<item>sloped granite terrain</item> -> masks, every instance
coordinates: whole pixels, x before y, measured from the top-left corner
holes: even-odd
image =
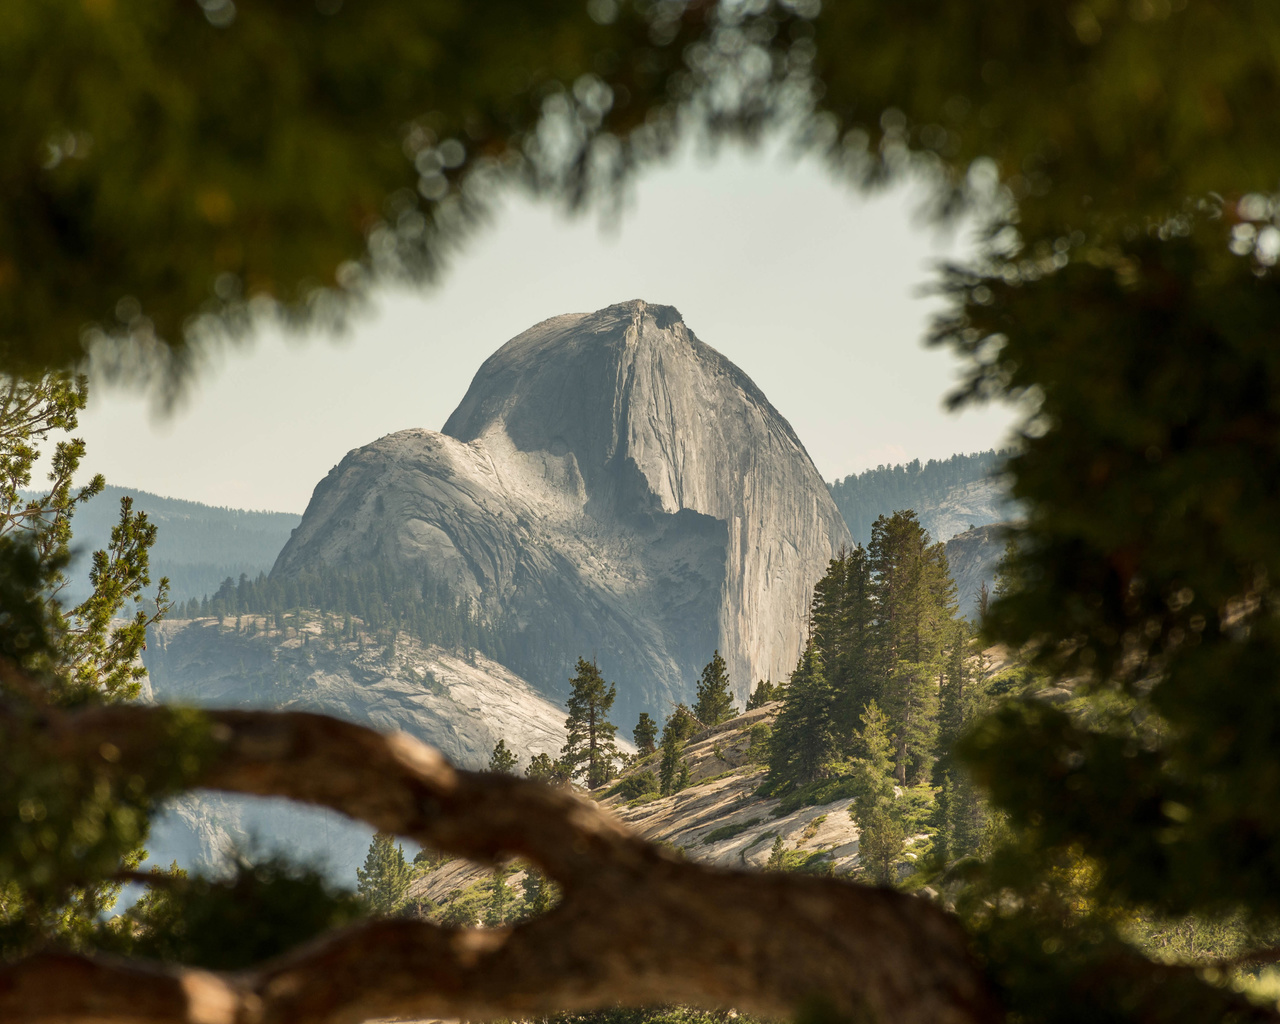
[[[275,563],[273,575],[380,560],[445,581],[488,618],[506,623],[504,662],[557,702],[578,656],[594,657],[619,690],[614,720],[628,724],[642,709],[664,713],[668,700],[689,700],[699,671],[717,647],[728,663],[733,687],[742,700],[759,678],[784,679],[798,660],[809,593],[835,551],[851,539],[827,489],[794,431],[743,372],[691,333],[675,309],[636,300],[591,313],[555,316],[510,341],[485,362],[441,433],[419,429],[396,432],[348,454],[317,487],[301,523]]]

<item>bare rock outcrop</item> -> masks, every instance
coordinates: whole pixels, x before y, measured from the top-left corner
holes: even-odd
[[[798,437],[745,373],[693,335],[674,308],[632,301],[591,313],[556,316],[514,338],[485,362],[442,433],[407,429],[349,453],[317,487],[301,523],[277,560],[273,575],[380,560],[445,581],[492,621],[505,623],[503,662],[550,695],[562,694],[577,655],[595,656],[607,678],[619,682],[618,721],[690,696],[698,670],[718,647],[740,698],[761,678],[783,679],[798,660],[809,593],[835,551],[850,540],[847,528]]]

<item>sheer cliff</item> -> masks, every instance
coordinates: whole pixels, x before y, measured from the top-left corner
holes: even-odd
[[[666,699],[689,699],[698,670],[719,647],[741,698],[759,678],[783,678],[799,655],[808,594],[835,550],[849,542],[848,530],[801,442],[746,374],[690,332],[675,309],[634,300],[592,313],[556,316],[515,337],[484,363],[442,433],[414,429],[392,434],[350,453],[317,487],[302,521],[276,562],[273,575],[380,559],[447,583],[505,630],[503,662],[551,695],[562,693],[577,656],[596,656],[606,677],[619,683],[618,720],[626,723],[639,709],[664,710]]]

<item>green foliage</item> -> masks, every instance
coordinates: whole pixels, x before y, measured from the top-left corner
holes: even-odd
[[[519,758],[506,747],[505,740],[500,738],[492,752],[488,766],[488,771],[506,774],[516,774]]]
[[[769,858],[766,864],[766,870],[776,871],[785,869],[786,861],[785,856],[786,852],[784,843],[781,835],[776,836],[772,845]]]
[[[567,741],[562,751],[562,759],[573,777],[581,777],[593,791],[612,779],[619,755],[615,743],[616,728],[607,717],[616,697],[616,686],[605,682],[596,665],[579,658],[575,677],[570,680],[572,691],[567,703],[569,714],[565,724]]]
[[[509,923],[513,918],[516,909],[515,900],[510,887],[506,884],[506,880],[513,871],[512,867],[504,865],[494,871],[490,884],[488,904],[484,914],[484,924],[489,927],[497,927]]]
[[[748,731],[749,743],[747,751],[747,758],[750,763],[757,764],[768,764],[771,754],[772,728],[769,724],[762,722],[756,722],[751,725]]]
[[[735,717],[738,713],[733,703],[726,663],[716,650],[711,661],[704,667],[697,685],[697,700],[691,711],[703,728],[709,728]]]
[[[71,486],[86,448],[80,440],[53,439],[75,428],[87,394],[84,379],[51,373],[42,377],[7,381],[0,390],[0,658],[6,664],[0,691],[9,714],[0,731],[6,769],[0,773],[0,804],[11,815],[0,835],[0,955],[11,957],[51,940],[85,949],[97,940],[99,916],[112,908],[120,890],[118,875],[138,866],[154,802],[181,789],[198,769],[210,746],[207,730],[196,713],[174,711],[155,738],[152,760],[121,765],[121,751],[107,743],[88,764],[65,760],[50,735],[49,707],[109,702],[135,696],[145,672],[138,663],[147,625],[165,614],[167,581],[160,581],[151,614],[141,607],[149,578],[148,552],[156,530],[124,499],[108,547],[92,554],[91,593],[72,608],[64,608],[59,596],[67,583],[72,518],[78,506],[103,488],[100,476],[78,491]],[[39,450],[52,443],[48,492],[27,491]]]
[[[540,753],[533,756],[524,773],[528,778],[553,784],[567,784],[571,779],[572,766],[563,759],[552,759],[547,753]]]
[[[642,712],[633,731],[633,739],[641,758],[655,752],[658,733],[658,725],[647,712]]]
[[[513,629],[503,621],[491,622],[481,617],[466,599],[454,594],[448,584],[420,570],[410,571],[376,560],[356,566],[333,567],[324,565],[284,577],[260,575],[254,580],[243,574],[237,581],[227,577],[206,603],[200,602],[200,614],[208,616],[276,615],[306,609],[344,615],[341,640],[348,643],[362,636],[352,616],[359,619],[368,630],[387,640],[402,630],[426,644],[437,644],[448,649],[469,652],[479,650],[495,658],[502,658]]]
[[[702,841],[703,845],[709,845],[732,838],[760,823],[761,819],[756,817],[743,822],[723,825],[714,829],[705,836]]]
[[[869,558],[873,579],[873,600],[876,611],[874,661],[880,681],[880,702],[891,723],[896,740],[895,771],[900,785],[917,783],[930,768],[936,738],[938,689],[945,662],[944,651],[949,634],[953,633],[956,610],[955,586],[950,577],[943,545],[932,543],[911,511],[880,517],[873,526]]]
[[[746,710],[750,711],[761,707],[770,702],[782,699],[785,687],[780,683],[776,684],[769,680],[760,680],[751,694],[746,705]]]
[[[529,866],[522,881],[523,903],[520,913],[522,919],[528,919],[540,916],[548,912],[558,901],[560,897],[559,888],[554,882]]]
[[[624,800],[633,800],[651,794],[659,794],[661,787],[659,780],[651,771],[645,770],[629,774],[609,791],[611,795],[615,793],[621,795]]]
[[[353,922],[365,913],[364,905],[348,892],[333,891],[319,872],[292,865],[278,858],[256,863],[237,858],[233,875],[224,881],[190,877],[175,864],[166,872],[154,871],[146,892],[127,912],[103,927],[97,945],[113,952],[217,970],[244,969],[283,952],[330,929]]]
[[[384,833],[374,833],[363,867],[357,869],[358,893],[364,905],[370,913],[383,916],[393,914],[402,906],[407,896],[412,877],[412,870],[405,860],[402,846],[395,843],[391,835]]]
[[[770,744],[769,770],[765,785],[772,792],[812,783],[822,776],[836,748],[836,740],[832,709],[832,693],[812,641],[806,647],[799,666],[789,681],[783,709],[776,719]]]
[[[869,880],[878,885],[891,885],[898,880],[897,866],[902,857],[906,836],[902,824],[888,807],[875,805],[859,813],[859,867]]]

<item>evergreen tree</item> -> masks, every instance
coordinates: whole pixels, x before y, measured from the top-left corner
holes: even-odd
[[[895,754],[896,774],[900,785],[915,784],[928,771],[934,750],[939,685],[943,667],[943,649],[948,626],[955,613],[955,587],[950,577],[943,545],[932,545],[912,511],[899,511],[891,517],[881,516],[874,525],[870,554],[876,615],[873,660],[881,680],[882,708],[889,717],[898,742]]]
[[[506,747],[505,739],[500,738],[494,748],[489,761],[488,768],[490,772],[509,774],[516,774],[519,757],[512,752]]]
[[[531,758],[525,772],[526,777],[532,779],[554,784],[564,784],[570,781],[572,773],[572,767],[563,759],[552,759],[547,753],[539,753]]]
[[[906,838],[903,826],[888,808],[877,806],[866,811],[859,818],[859,864],[862,871],[870,880],[879,885],[891,885],[897,881],[897,866],[901,860]]]
[[[528,867],[522,882],[524,896],[523,917],[528,918],[540,916],[550,910],[557,900],[558,892],[555,883],[532,867]]]
[[[373,836],[363,868],[357,868],[358,894],[372,913],[376,915],[388,915],[394,913],[403,903],[407,895],[412,876],[412,870],[405,860],[402,846],[395,844],[391,835],[379,832]]]
[[[654,753],[658,734],[657,724],[647,712],[641,712],[636,726],[633,731],[633,739],[641,757]]]
[[[572,691],[567,703],[569,713],[565,725],[568,738],[562,752],[562,758],[570,768],[572,776],[581,777],[592,791],[612,778],[618,755],[615,743],[616,728],[607,717],[616,697],[616,686],[605,682],[596,665],[579,658],[575,677],[570,680]]]
[[[771,751],[769,768],[764,785],[773,792],[809,783],[823,776],[837,749],[833,717],[833,694],[827,682],[814,645],[811,641],[804,650],[800,663],[786,687],[782,709],[775,723],[770,744]]]
[[[697,685],[697,700],[692,710],[692,714],[701,724],[703,728],[709,728],[735,717],[738,713],[733,703],[726,663],[716,650],[711,661],[704,667]]]
[[[748,700],[746,707],[747,711],[754,710],[774,701],[782,699],[784,691],[783,685],[774,683],[770,680],[760,680]]]
[[[772,871],[780,871],[786,869],[785,845],[781,835],[776,835],[771,848],[769,858],[766,864],[766,869]]]
[[[687,759],[682,758],[680,762],[679,769],[673,787],[673,792],[679,792],[690,785],[691,779],[690,768]]]
[[[490,927],[502,926],[510,921],[513,911],[513,899],[510,886],[505,883],[513,869],[509,866],[503,864],[495,870],[490,883],[490,894],[483,922]]]
[[[683,703],[678,703],[664,725],[663,732],[664,741],[668,732],[673,732],[679,742],[683,742],[700,730],[700,723],[694,716],[690,708]]]

